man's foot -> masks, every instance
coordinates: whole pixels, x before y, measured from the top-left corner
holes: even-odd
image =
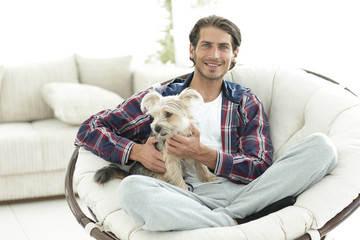
[[[258,212],[248,216],[242,219],[238,218],[234,219],[234,220],[238,225],[241,224],[249,222],[255,220],[282,209],[286,207],[294,205],[296,201],[296,197],[293,197],[289,196],[291,197],[286,197],[280,200],[269,205],[263,209]]]

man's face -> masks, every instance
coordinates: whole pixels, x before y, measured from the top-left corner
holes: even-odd
[[[231,62],[235,62],[238,52],[238,48],[234,53],[232,50],[232,44],[231,46],[232,39],[230,34],[223,30],[218,28],[212,27],[205,27],[200,29],[200,33],[199,40],[196,47],[190,44],[190,56],[195,62],[195,72],[199,73],[201,77],[211,80],[215,80],[222,79],[229,69],[231,64]]]

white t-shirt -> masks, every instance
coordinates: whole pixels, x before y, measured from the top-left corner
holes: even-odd
[[[200,132],[200,141],[205,145],[213,149],[222,150],[221,131],[221,113],[222,95],[222,91],[215,100],[201,104],[196,110],[195,117],[200,125],[197,126]]]
[[[221,151],[222,150],[221,129],[221,115],[222,95],[222,91],[217,98],[213,101],[204,103],[200,105],[195,109],[194,114],[196,120],[197,120],[198,124],[196,124],[196,128],[200,131],[200,142],[210,148]],[[197,179],[196,173],[194,168],[189,169],[188,175],[185,182],[192,184],[194,188],[195,187],[202,184],[198,178]]]

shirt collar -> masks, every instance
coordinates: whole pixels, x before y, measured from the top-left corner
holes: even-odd
[[[236,103],[239,103],[241,99],[244,92],[249,90],[248,89],[237,83],[231,82],[224,80],[223,79],[222,86],[223,95],[229,100]],[[190,86],[190,83],[193,78],[194,72],[192,72],[185,80],[180,78],[178,78],[174,80],[168,84],[161,90],[160,91],[163,96],[174,95],[178,94],[186,88]]]

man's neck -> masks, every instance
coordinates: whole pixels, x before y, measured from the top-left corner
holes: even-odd
[[[214,100],[217,98],[221,91],[222,83],[222,78],[217,80],[213,80],[202,77],[200,73],[199,75],[195,70],[193,78],[190,84],[190,87],[196,90],[202,95],[204,102],[209,102]]]

